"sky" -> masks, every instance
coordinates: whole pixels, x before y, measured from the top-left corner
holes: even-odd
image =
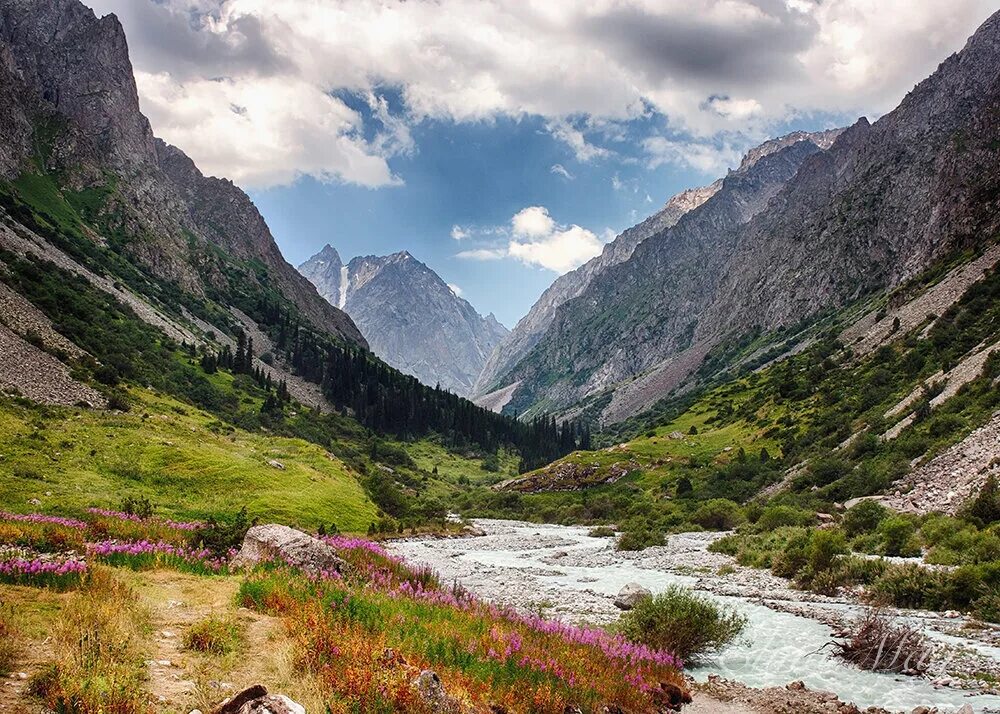
[[[114,11],[126,30],[142,108],[157,135],[185,151],[206,174],[230,178],[248,192],[266,219],[286,259],[297,266],[329,242],[345,258],[406,250],[428,265],[483,314],[491,313],[511,328],[555,278],[596,255],[613,236],[654,212],[674,193],[724,176],[748,147],[796,129],[821,130],[884,114],[952,52],[997,8],[995,0],[267,0],[84,0],[100,16]]]

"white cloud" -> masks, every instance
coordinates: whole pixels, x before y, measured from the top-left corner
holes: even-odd
[[[555,223],[544,206],[532,206],[523,209],[512,217],[511,223],[514,235],[519,237],[534,238],[546,236],[552,233],[555,227]]]
[[[643,147],[647,157],[647,166],[652,170],[664,164],[670,164],[692,168],[702,173],[715,176],[725,173],[726,169],[739,163],[742,151],[729,144],[718,145],[706,142],[673,140],[660,136],[653,136],[644,140]]]
[[[601,252],[606,241],[613,240],[615,233],[607,228],[603,233],[603,240],[588,229],[575,225],[563,226],[556,223],[544,206],[530,206],[516,213],[511,219],[506,245],[466,250],[456,254],[460,258],[478,260],[498,260],[504,258],[512,258],[528,265],[540,267],[562,274],[581,265]],[[499,226],[484,233],[501,233]]]
[[[595,0],[586,3],[443,0],[434,3],[338,0],[86,0],[100,13],[116,11],[126,27],[134,64],[140,72],[140,97],[156,131],[213,171],[253,185],[283,184],[303,174],[376,186],[398,183],[388,164],[393,156],[415,150],[409,127],[425,118],[464,122],[499,117],[541,116],[551,134],[583,162],[611,156],[603,129],[654,111],[664,115],[672,133],[705,142],[741,132],[757,138],[799,115],[820,112],[880,114],[895,105],[914,83],[927,75],[996,9],[996,0],[785,0]],[[703,150],[660,153],[700,167],[714,163]],[[347,92],[368,102],[364,118],[335,97]],[[392,107],[378,93],[389,86],[402,101]]]
[[[462,297],[463,292],[461,288],[456,284],[448,283],[449,289],[458,297]]]
[[[507,256],[505,249],[498,249],[482,248],[480,249],[473,249],[462,251],[456,254],[458,258],[484,261],[493,260],[499,260]]]
[[[508,246],[509,255],[527,264],[540,266],[560,274],[567,272],[579,266],[600,253],[604,245],[594,233],[577,225],[572,225],[565,229],[555,230],[548,234],[528,241],[511,241]]]
[[[190,154],[205,174],[224,176],[244,185],[262,187],[289,183],[303,173],[325,180],[345,179],[364,186],[375,187],[401,183],[388,166],[387,157],[406,149],[405,137],[380,137],[369,143],[360,134],[361,118],[343,102],[315,89],[311,84],[276,77],[238,80],[194,80],[179,84],[168,75],[137,72],[137,81],[143,96],[143,108],[160,134]]]
[[[567,121],[560,120],[549,122],[546,127],[553,137],[569,146],[577,160],[584,164],[596,158],[603,158],[608,156],[612,153],[605,148],[589,143],[582,132]]]
[[[562,176],[568,180],[572,180],[575,178],[562,164],[556,163],[550,167],[550,172]]]
[[[457,241],[460,241],[469,237],[470,235],[469,231],[457,224],[452,226],[450,234],[451,238]]]

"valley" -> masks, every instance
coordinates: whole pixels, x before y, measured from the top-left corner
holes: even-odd
[[[930,34],[917,45],[936,62],[923,77],[897,76],[878,102],[857,90],[836,109],[783,105],[780,122],[759,102],[722,94],[699,76],[701,99],[684,119],[656,103],[672,80],[604,116],[590,106],[619,96],[576,86],[617,55],[610,45],[570,75],[493,115],[479,104],[549,75],[543,63],[512,84],[492,76],[495,49],[499,28],[467,32],[468,48],[448,46],[449,32],[382,46],[368,59],[401,58],[385,75],[351,64],[423,2],[380,6],[379,22],[344,28],[371,8],[333,3],[316,19],[317,7],[137,0],[110,13],[99,0],[0,0],[0,712],[46,714],[668,714],[988,714],[1000,710],[1000,12],[992,14],[948,57]],[[559,26],[578,8],[557,3],[536,17],[542,38],[617,27],[614,8]],[[304,28],[356,47],[303,61]],[[786,3],[798,32],[829,21],[807,3]],[[407,66],[442,80],[431,89],[392,79]],[[624,71],[611,84],[635,89],[655,70]],[[634,49],[664,29],[622,31]],[[478,57],[475,78],[451,76],[468,57]],[[814,72],[810,84],[835,87],[839,78]],[[437,115],[457,90],[464,108]],[[712,132],[686,123],[709,112]],[[243,184],[209,175],[221,165]],[[724,23],[728,4],[704,20]],[[196,118],[222,96],[222,111]]]

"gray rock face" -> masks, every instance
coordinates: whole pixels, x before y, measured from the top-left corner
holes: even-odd
[[[633,609],[638,603],[652,595],[651,591],[636,583],[627,583],[619,592],[614,601],[614,605],[621,610],[626,611]]]
[[[343,572],[348,565],[336,554],[335,549],[318,539],[286,526],[274,524],[251,527],[246,535],[240,551],[231,564],[235,567],[251,567],[259,563],[271,560],[281,560],[311,573],[324,573]]]
[[[538,299],[529,312],[493,350],[478,377],[472,391],[474,398],[482,397],[502,386],[500,379],[535,346],[554,319],[558,307],[580,294],[586,289],[597,274],[628,259],[643,240],[675,224],[684,214],[702,204],[718,191],[722,184],[721,179],[707,186],[688,190],[672,197],[660,211],[622,233],[606,246],[601,254],[578,268],[559,277]],[[480,398],[475,400],[480,403],[485,404]]]
[[[647,238],[637,246],[628,260],[599,272],[581,294],[558,308],[553,321],[531,353],[506,376],[505,381],[521,381],[511,403],[521,413],[542,399],[556,406],[567,406],[645,370],[667,355],[679,353],[693,345],[694,318],[711,300],[737,239],[737,229],[763,210],[810,156],[823,150],[810,141],[801,141],[764,156],[744,170],[730,172],[717,192],[700,206],[684,215],[676,224]]]
[[[719,192],[672,227],[642,242],[627,261],[600,273],[581,295],[563,305],[537,345],[503,380],[520,383],[508,407],[522,413],[539,402],[566,408],[608,389],[617,391],[601,417],[607,422],[625,418],[685,384],[715,345],[750,334],[791,326],[826,308],[836,308],[862,296],[889,290],[953,251],[979,248],[1000,229],[1000,121],[1000,12],[989,19],[960,52],[946,60],[894,110],[872,125],[863,119],[837,137],[826,151],[810,140],[783,147],[726,178]]]
[[[328,245],[298,268],[317,288],[322,296],[348,313],[354,320],[368,341],[373,352],[391,365],[416,377],[429,386],[440,386],[462,396],[468,395],[487,358],[498,342],[509,333],[491,314],[484,318],[465,300],[457,296],[435,272],[406,252],[381,257],[369,256],[355,258],[347,265],[343,264],[337,251]]]
[[[124,31],[114,14],[99,18],[78,0],[0,0],[0,177],[13,178],[24,170],[44,170],[57,177],[63,189],[111,189],[97,217],[103,226],[130,238],[126,245],[130,258],[194,295],[218,294],[227,284],[233,265],[243,265],[242,283],[274,286],[316,326],[349,341],[366,344],[351,319],[318,297],[312,286],[284,261],[262,217],[245,194],[228,181],[204,177],[182,152],[157,140],[140,109]],[[32,145],[33,133],[40,137],[41,154],[36,157]],[[266,276],[244,266],[263,263]],[[213,244],[226,252],[222,259],[212,249]],[[33,163],[36,158],[45,163],[40,167]]]

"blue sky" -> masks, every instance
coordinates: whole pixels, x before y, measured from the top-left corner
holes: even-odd
[[[490,312],[511,328],[559,273],[547,268],[510,259],[479,260],[460,257],[463,252],[495,248],[509,241],[498,229],[507,229],[513,216],[528,206],[544,206],[557,224],[579,224],[604,241],[655,211],[672,195],[688,187],[710,183],[720,174],[720,167],[705,170],[668,163],[650,169],[637,147],[636,137],[641,136],[650,120],[629,123],[621,140],[606,143],[610,155],[581,163],[564,143],[553,138],[539,117],[461,124],[445,121],[427,121],[412,128],[417,149],[412,155],[388,160],[403,184],[374,189],[340,182],[324,183],[308,176],[288,185],[250,192],[252,197],[266,218],[286,258],[296,266],[330,242],[344,258],[406,250],[426,263],[484,314]],[[851,120],[845,117],[825,116],[796,121],[795,128],[826,128]],[[455,225],[470,235],[458,241],[451,236]]]
[[[522,0],[85,0],[100,16],[114,11],[126,30],[141,105],[157,135],[185,150],[206,174],[230,178],[253,196],[288,261],[297,265],[330,242],[345,258],[407,250],[438,272],[477,308],[512,327],[556,276],[594,256],[613,235],[651,214],[677,191],[710,182],[738,163],[744,149],[791,130],[827,128],[881,115],[950,54],[997,8],[992,0]]]

